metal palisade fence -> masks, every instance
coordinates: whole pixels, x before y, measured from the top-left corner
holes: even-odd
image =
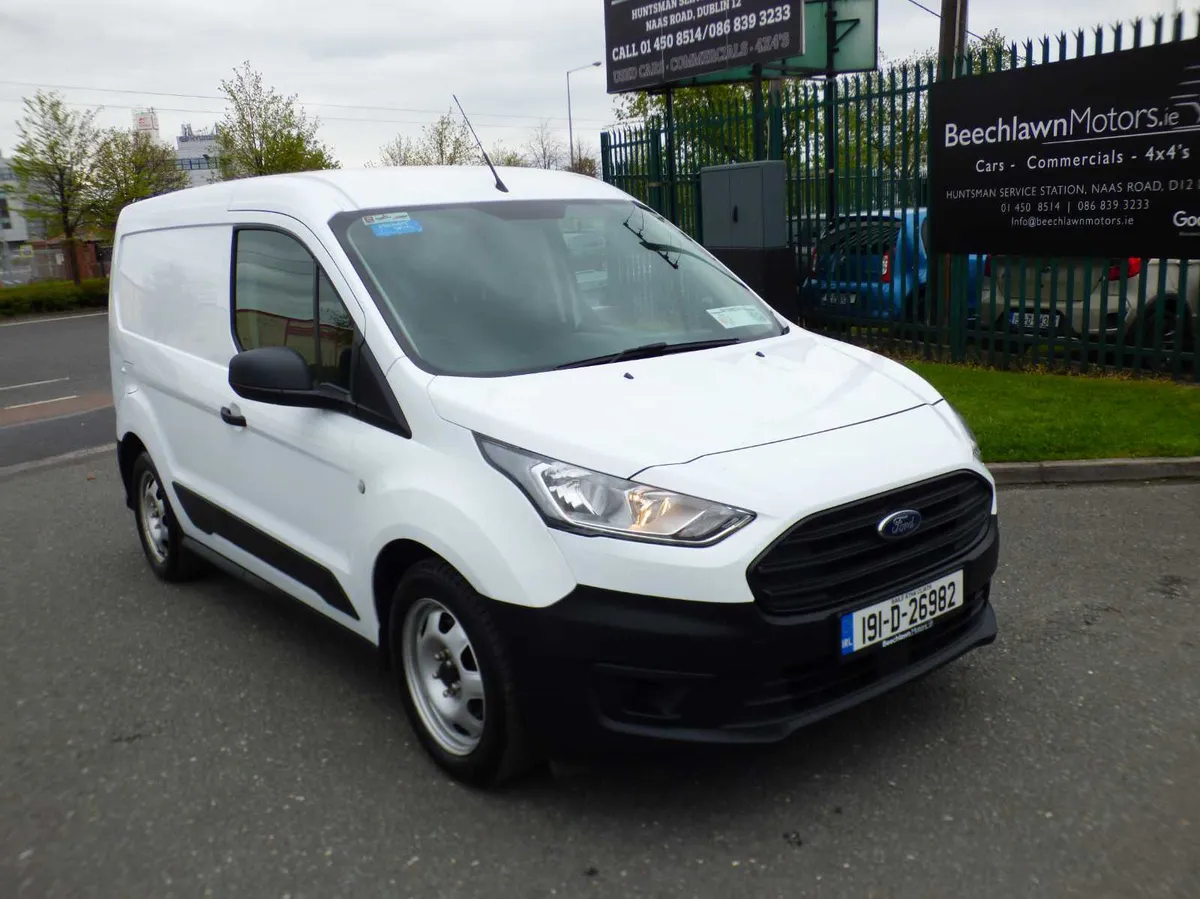
[[[1084,370],[1099,368],[1151,371],[1200,382],[1195,350],[1200,323],[1200,260],[1142,257],[941,256],[929,253],[930,88],[941,74],[933,57],[866,74],[840,77],[831,92],[822,80],[794,80],[770,84],[756,104],[750,90],[713,92],[696,100],[677,90],[670,119],[661,114],[601,134],[603,179],[644,201],[703,243],[700,173],[703,167],[769,158],[786,162],[790,241],[796,256],[799,320],[805,327],[886,352],[949,361],[973,360],[1005,369],[1030,364]],[[1196,37],[1200,18],[1180,14],[1018,44],[976,45],[956,63],[955,77],[966,78],[999,70],[1038,66]],[[836,220],[829,222],[830,196],[835,197]]]

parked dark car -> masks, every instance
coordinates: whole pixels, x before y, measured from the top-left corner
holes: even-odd
[[[922,208],[897,213],[885,212],[858,214],[839,218],[834,226],[825,230],[811,253],[809,278],[802,289],[805,308],[860,318],[925,322],[933,320],[935,310],[927,302],[929,277],[928,228],[927,211]],[[967,277],[968,317],[977,317],[983,279],[983,256],[968,256]]]

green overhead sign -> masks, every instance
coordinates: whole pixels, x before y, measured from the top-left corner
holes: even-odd
[[[833,60],[835,73],[842,74],[874,71],[878,65],[878,0],[833,0],[836,39]],[[766,79],[781,77],[807,77],[826,73],[828,66],[828,29],[827,14],[830,4],[829,0],[809,0],[805,3],[804,52],[799,55],[761,63],[762,77]],[[752,66],[744,66],[701,75],[672,82],[669,87],[698,86],[753,81],[755,73]]]

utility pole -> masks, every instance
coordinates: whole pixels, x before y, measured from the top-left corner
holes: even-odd
[[[967,24],[967,12],[968,0],[942,0],[941,9],[941,25],[939,47],[939,70],[942,77],[954,77],[954,60],[965,53],[966,48],[965,43]]]
[[[824,86],[825,116],[825,153],[827,198],[826,199],[826,223],[831,229],[834,225],[837,211],[837,168],[836,164],[837,120],[837,78],[835,57],[837,41],[837,15],[835,0],[827,0],[825,20],[827,46],[826,51],[826,66]]]

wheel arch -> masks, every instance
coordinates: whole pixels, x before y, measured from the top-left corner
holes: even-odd
[[[451,564],[434,550],[422,543],[413,539],[404,538],[393,540],[386,544],[377,555],[372,570],[371,582],[373,603],[378,623],[377,642],[382,663],[390,667],[390,616],[392,595],[404,574],[420,561],[434,559]]]
[[[127,508],[133,509],[132,490],[132,475],[134,464],[141,453],[146,452],[146,446],[136,433],[129,431],[119,441],[117,447],[118,466],[125,494],[125,503]]]

